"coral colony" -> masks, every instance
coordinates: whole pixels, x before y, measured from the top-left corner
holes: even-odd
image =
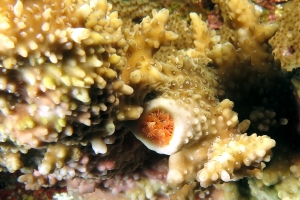
[[[67,186],[67,193],[54,195],[54,199],[224,199],[300,199],[300,165],[298,144],[300,139],[297,129],[300,100],[299,56],[300,0],[294,0],[287,3],[280,13],[273,11],[271,16],[280,18],[271,23],[262,20],[261,9],[247,0],[178,1],[120,0],[30,0],[1,0],[0,12],[0,171],[17,174],[19,182],[28,190]],[[216,23],[208,25],[207,20]]]

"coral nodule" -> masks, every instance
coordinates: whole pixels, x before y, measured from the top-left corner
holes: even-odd
[[[280,61],[274,59],[269,41],[279,27],[274,23],[260,24],[259,12],[249,0],[209,0],[209,8],[220,14],[216,19],[221,19],[217,26],[210,26],[205,21],[207,13],[200,14],[204,9],[200,2],[134,0],[130,1],[110,0],[69,0],[65,1],[39,0],[24,1],[20,0],[5,0],[0,3],[0,170],[6,172],[21,172],[18,181],[25,184],[25,188],[34,190],[57,185],[67,185],[69,195],[80,196],[87,199],[115,198],[124,199],[154,199],[158,197],[169,197],[173,199],[196,199],[223,194],[223,198],[234,199],[223,192],[240,186],[232,182],[248,177],[249,196],[260,187],[268,187],[261,183],[275,166],[265,164],[271,160],[273,147],[280,148],[290,141],[278,133],[282,126],[293,122],[294,109],[286,109],[293,101],[291,78],[295,88],[299,89],[296,75],[281,69]],[[298,163],[287,161],[285,174],[290,166],[293,173],[297,175]],[[238,200],[243,197],[239,192],[232,192]],[[286,59],[283,66],[289,69]],[[298,136],[291,132],[290,138]],[[214,31],[208,27],[219,27]],[[276,49],[275,55],[280,58]],[[297,179],[291,175],[291,180]]]

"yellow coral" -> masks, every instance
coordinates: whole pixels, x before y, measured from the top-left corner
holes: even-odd
[[[191,183],[196,179],[197,173],[199,174],[197,179],[204,188],[215,182],[235,180],[247,175],[252,176],[252,175],[261,176],[261,161],[269,161],[270,157],[270,149],[275,146],[275,141],[266,136],[261,138],[256,135],[248,136],[240,136],[240,134],[247,130],[249,122],[245,121],[239,125],[238,116],[232,111],[233,103],[227,99],[223,100],[220,104],[217,98],[218,92],[223,92],[219,87],[217,73],[215,69],[207,68],[207,63],[211,60],[206,57],[206,52],[217,66],[224,69],[218,70],[221,74],[229,68],[236,68],[231,59],[237,56],[246,57],[230,50],[220,51],[225,54],[228,51],[227,57],[223,57],[217,52],[220,46],[218,37],[214,31],[208,30],[206,23],[197,21],[202,19],[193,12],[191,16],[194,33],[193,37],[195,46],[195,49],[190,49],[186,51],[180,51],[169,57],[166,64],[161,64],[161,69],[159,74],[163,77],[168,77],[152,90],[153,96],[153,100],[149,100],[145,99],[144,110],[140,119],[136,122],[130,122],[128,125],[137,137],[149,148],[163,154],[171,154],[169,166],[170,168],[167,179],[169,184],[174,187],[179,187],[186,183]],[[151,113],[160,110],[167,113],[174,122],[174,128],[169,141],[163,145],[157,145],[156,137],[149,137],[151,129],[143,129],[144,123],[153,128],[159,129],[154,131],[165,141],[165,128],[153,125],[154,121],[147,121],[147,118]],[[215,162],[219,155],[223,158],[225,162],[240,163],[237,165],[217,168],[207,172],[206,164],[210,166]],[[268,34],[259,39],[253,41],[253,45],[259,45],[254,42],[260,43],[264,43],[274,31],[275,25],[261,27],[262,31],[268,30]],[[244,34],[261,34],[258,30],[250,32],[244,23],[233,25],[243,33],[243,28],[248,30]],[[244,152],[239,156],[240,149],[252,148],[257,141],[262,141],[255,152]],[[231,5],[238,5],[243,9],[244,4],[239,5],[238,1],[231,1],[226,8],[231,9],[230,13],[235,14]],[[253,70],[257,70],[259,60],[262,61],[266,59],[263,55],[257,61],[252,60]],[[239,43],[246,50],[242,52],[252,56],[247,45],[243,45],[244,40],[242,37]],[[228,149],[216,144],[218,143],[228,143],[230,140],[234,141]],[[264,74],[266,70],[270,71],[272,67],[267,59],[265,68],[260,72]],[[232,15],[232,23],[234,24],[240,14]],[[231,43],[227,42],[223,47],[235,49]],[[219,62],[220,58],[227,60],[227,66]],[[258,22],[256,18],[252,17],[253,26]],[[210,151],[217,152],[216,157],[211,155]],[[251,13],[243,13],[242,17],[252,14]],[[229,158],[226,153],[236,155]],[[264,52],[264,48],[260,49],[265,55],[269,55]],[[155,74],[148,78],[159,77]],[[252,171],[252,167],[257,168]],[[240,38],[238,34],[236,39]],[[202,40],[206,41],[201,43]]]
[[[2,134],[9,134],[11,140],[15,140],[20,144],[36,147],[42,146],[44,142],[54,142],[58,140],[59,134],[72,135],[72,130],[70,123],[81,123],[89,126],[93,125],[92,117],[101,114],[107,110],[105,103],[110,103],[113,107],[118,105],[118,94],[129,94],[133,92],[132,88],[117,80],[124,64],[123,50],[126,44],[120,29],[122,23],[116,12],[111,12],[111,7],[104,1],[86,3],[81,1],[72,2],[70,1],[53,3],[38,1],[34,4],[30,2],[17,1],[15,5],[13,1],[7,1],[6,6],[2,8],[2,19],[9,24],[8,31],[2,30],[1,35],[8,43],[12,43],[11,48],[4,50],[1,54],[4,70],[2,70],[3,98],[10,93],[13,100],[10,104],[2,106]],[[111,94],[107,99],[96,100],[97,92],[100,96],[103,92]],[[21,62],[13,62],[20,56],[27,58]],[[33,11],[36,20],[29,20]],[[14,78],[9,79],[4,75],[9,73]],[[13,11],[9,10],[12,5],[14,7]],[[11,122],[17,123],[15,127]]]
[[[117,13],[111,11],[111,5],[104,1],[69,1],[61,2],[39,1],[7,1],[3,2],[0,13],[3,26],[0,31],[0,37],[4,44],[0,54],[2,68],[1,73],[1,112],[0,116],[1,122],[1,134],[2,142],[12,142],[24,152],[31,148],[50,148],[48,144],[73,135],[80,135],[78,139],[72,140],[71,144],[78,144],[83,136],[80,127],[89,127],[101,122],[103,128],[98,129],[98,138],[90,141],[96,153],[105,153],[106,144],[102,138],[113,134],[115,130],[114,117],[112,110],[118,106],[120,96],[132,94],[133,89],[119,80],[125,61],[124,53],[127,43],[121,30],[122,21],[118,17]],[[17,158],[19,165],[14,162],[1,161],[9,170],[13,171],[22,168],[21,158]],[[41,167],[42,174],[47,174],[55,169],[55,165],[47,163]],[[111,115],[110,119],[103,120],[101,116],[106,114]],[[90,138],[96,138],[91,133]],[[50,170],[44,170],[45,166]],[[14,147],[5,150],[9,151]]]
[[[280,59],[282,67],[289,71],[293,69],[298,67],[300,63],[299,53],[300,49],[299,42],[299,36],[298,31],[300,27],[299,19],[300,3],[298,0],[294,0],[285,4],[283,8],[283,16],[280,18],[279,23],[280,27],[274,36],[270,41],[270,43],[274,48],[273,52],[276,59]]]

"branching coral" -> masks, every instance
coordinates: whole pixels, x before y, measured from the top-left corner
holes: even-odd
[[[260,162],[264,160],[269,161],[270,157],[270,153],[269,149],[275,145],[275,142],[267,137],[257,137],[255,134],[251,136],[241,135],[237,125],[236,116],[234,113],[230,113],[229,109],[232,104],[229,100],[225,100],[217,107],[215,112],[223,112],[223,114],[219,115],[214,114],[218,117],[212,121],[216,126],[211,129],[216,131],[214,135],[211,131],[207,132],[206,136],[197,143],[175,154],[170,157],[170,170],[168,176],[168,183],[174,187],[184,183],[192,182],[195,176],[196,176],[202,187],[206,187],[212,183],[222,181],[226,182],[230,180],[238,179],[246,175],[259,177],[262,173],[258,169],[263,167]],[[242,126],[249,122],[245,121],[240,124]],[[258,168],[254,170],[251,170],[253,166]],[[259,147],[255,146],[260,143]]]
[[[2,170],[12,172],[19,170],[24,173],[18,180],[26,184],[26,189],[37,189],[42,186],[51,186],[67,180],[74,193],[97,192],[97,188],[104,188],[110,192],[100,191],[99,195],[122,192],[120,197],[136,199],[153,198],[157,195],[168,195],[172,198],[181,197],[193,198],[202,189],[214,184],[238,180],[244,177],[263,178],[264,163],[270,160],[275,141],[268,136],[247,131],[252,120],[259,126],[255,130],[268,133],[270,128],[276,125],[275,117],[280,106],[273,106],[274,96],[268,94],[279,89],[276,83],[284,82],[279,63],[273,59],[268,41],[279,26],[274,24],[260,24],[258,14],[248,0],[213,1],[222,13],[224,23],[221,31],[212,31],[199,13],[200,8],[179,9],[187,13],[181,14],[166,9],[154,10],[162,3],[145,1],[123,2],[119,5],[134,5],[122,12],[116,0],[112,2],[118,12],[106,0],[38,1],[6,0],[0,10],[0,39],[2,46],[0,53],[1,66],[0,81],[0,150],[0,165]],[[147,149],[170,156],[163,156],[163,161],[145,166],[154,153]],[[141,4],[146,13],[152,11],[152,16],[135,11],[130,22],[125,12],[131,13]],[[237,111],[242,111],[243,116],[240,121],[234,107],[234,103],[238,105]],[[258,95],[259,100],[253,100],[252,94]],[[288,121],[278,113],[283,121]],[[196,4],[189,2],[188,6]]]
[[[79,143],[84,134],[73,129],[77,126],[92,126],[96,124],[102,124],[99,134],[103,137],[113,134],[115,130],[113,117],[106,119],[102,116],[107,115],[111,116],[112,109],[119,104],[119,96],[123,94],[131,94],[134,90],[117,79],[125,61],[122,51],[126,44],[120,29],[121,20],[117,18],[117,13],[111,12],[106,2],[92,2],[88,4],[81,2],[75,4],[68,2],[54,4],[40,1],[35,3],[18,1],[15,5],[13,1],[8,1],[6,6],[2,7],[2,20],[6,22],[7,26],[3,26],[1,36],[8,44],[3,46],[8,48],[1,53],[2,63],[1,79],[2,84],[1,97],[2,101],[1,112],[1,134],[2,142],[11,141],[25,149],[43,147],[48,143],[66,139],[76,133],[79,138],[74,145]],[[105,145],[100,136],[97,142],[92,142],[95,151]],[[29,23],[32,12],[37,12],[33,15],[36,19],[35,25]],[[56,18],[51,17],[57,13]],[[106,153],[104,149],[99,152]],[[75,10],[75,15],[71,14]],[[14,9],[10,10],[12,5]],[[99,16],[96,20],[95,16]]]
[[[230,45],[232,50],[236,48],[230,43],[220,44],[215,32],[209,30],[204,22],[200,22],[201,18],[192,13],[191,16],[194,33],[195,49],[178,52],[176,56],[170,56],[168,62],[162,66],[161,74],[169,78],[156,87],[154,91],[154,100],[146,101],[144,106],[145,110],[141,118],[139,119],[138,126],[130,124],[132,131],[150,148],[160,153],[171,154],[170,161],[170,169],[167,180],[171,186],[177,187],[195,180],[196,175],[199,170],[198,180],[204,188],[214,182],[236,179],[234,173],[242,167],[256,167],[260,168],[260,162],[264,160],[269,161],[270,150],[276,143],[267,137],[261,139],[255,135],[241,139],[238,135],[247,129],[247,121],[241,122],[240,127],[245,126],[241,131],[239,127],[237,115],[232,111],[233,105],[229,100],[224,100],[219,104],[217,97],[219,89],[218,82],[218,77],[215,70],[206,67],[209,60],[204,53],[210,54],[213,60],[220,68],[225,67],[219,70],[222,75],[222,70],[236,67],[231,61],[232,57],[236,57],[241,56],[240,60],[245,59],[243,55],[240,55],[234,51],[226,50]],[[148,127],[158,123],[154,120],[148,121],[147,117],[152,113],[159,110],[168,113],[174,122],[174,127],[172,136],[168,143],[164,145],[157,145],[156,138],[150,136],[143,128],[146,122]],[[216,156],[225,153],[220,159],[228,163],[229,157],[226,160],[225,152],[234,155],[231,162],[234,163],[232,167],[226,166],[207,170],[205,163],[210,164],[216,162],[219,158],[213,156],[216,150]],[[262,43],[272,35],[276,26],[268,25],[257,31],[253,34],[264,35],[257,41]],[[238,1],[233,1],[225,8],[232,9],[226,12],[233,13],[231,24],[235,22],[235,17],[244,17],[250,14],[244,12],[245,16],[234,15],[233,5],[239,5]],[[240,157],[235,153],[246,154],[243,149],[254,148],[250,146],[261,140],[261,145],[255,151]],[[247,35],[251,35],[244,23],[235,25],[237,30]],[[255,67],[261,67],[257,64],[266,65],[262,73],[266,73],[265,70],[272,70],[270,64],[259,63],[255,60],[251,60],[251,64]],[[219,140],[226,144],[231,140],[236,141],[223,150]],[[240,41],[238,44],[243,48],[249,50],[244,43],[244,35],[241,39],[237,36]],[[259,176],[259,172],[242,172],[243,176],[249,174]],[[165,136],[165,130],[161,127],[157,127],[162,129],[156,133]],[[227,58],[219,56],[225,52],[231,52]],[[253,25],[258,22],[254,16],[252,20]],[[220,58],[223,58],[226,63],[220,63]],[[267,56],[261,55],[261,62]],[[242,51],[243,53],[253,55],[248,52]],[[267,34],[263,34],[262,31],[267,31]],[[160,77],[155,74],[153,77]],[[240,9],[245,9],[242,5]],[[146,35],[144,40],[148,40]],[[254,52],[254,56],[258,52]],[[224,45],[223,51],[221,50]]]
[[[111,136],[118,127],[115,122],[120,96],[132,94],[133,89],[119,80],[125,61],[124,53],[127,45],[121,30],[122,21],[118,17],[117,13],[111,11],[111,6],[105,1],[92,1],[88,2],[78,1],[55,2],[43,1],[30,2],[26,1],[5,1],[2,6],[1,15],[2,22],[1,37],[4,42],[1,54],[1,134],[1,147],[3,158],[1,162],[1,168],[12,172],[19,169],[27,171],[39,167],[39,172],[43,175],[47,175],[64,166],[67,161],[77,162],[82,154],[80,147],[90,145],[96,154],[107,152],[107,144],[112,144],[122,136],[122,130],[118,136]],[[76,157],[72,156],[73,149],[77,149]],[[25,159],[32,154],[32,159]],[[57,155],[56,150],[61,151]],[[35,20],[30,20],[33,16]],[[14,153],[13,157],[10,152]]]

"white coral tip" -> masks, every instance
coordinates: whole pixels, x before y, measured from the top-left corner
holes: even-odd
[[[92,147],[94,151],[97,155],[99,153],[103,154],[107,152],[107,147],[103,140],[99,137],[94,137],[91,141]]]

